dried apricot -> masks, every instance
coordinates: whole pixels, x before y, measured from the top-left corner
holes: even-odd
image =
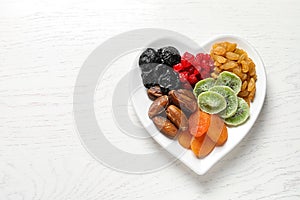
[[[179,132],[178,141],[181,146],[187,149],[190,149],[192,138],[193,140],[193,137],[189,132],[188,130],[184,131],[181,131]]]
[[[197,111],[192,114],[189,119],[189,130],[192,135],[196,137],[199,137],[206,133],[210,125],[210,119],[211,119],[210,115],[198,109],[197,110]]]
[[[228,137],[228,133],[227,126],[224,124],[222,131],[218,140],[216,144],[216,146],[222,146],[227,141]]]
[[[210,125],[208,131],[207,130],[207,135],[213,142],[217,143],[218,140],[221,134],[224,124],[223,118],[222,120],[218,115],[211,115]]]
[[[193,139],[191,145],[191,149],[195,155],[199,158],[202,158],[208,155],[214,149],[215,145],[215,143],[205,134],[200,137],[194,138]]]

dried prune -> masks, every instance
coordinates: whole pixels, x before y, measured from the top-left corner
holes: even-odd
[[[166,46],[168,47],[165,47],[158,49],[157,53],[158,55],[161,59],[163,63],[168,65],[172,67],[177,64],[180,63],[181,57],[179,52],[176,48],[171,46]]]
[[[170,90],[178,89],[180,87],[180,83],[179,76],[177,72],[173,71],[173,69],[168,66],[163,64],[160,64],[156,66],[156,67],[149,71],[146,71],[142,72],[142,75],[143,83],[146,88],[150,88],[157,85],[160,87],[161,91],[163,94],[167,94]]]
[[[159,87],[160,85],[161,91],[165,94],[166,94],[171,90],[178,89],[180,86],[179,74],[177,72],[173,71],[173,69],[163,64],[162,64],[155,66],[155,71],[157,75],[158,79],[157,78]]]
[[[144,64],[153,63],[161,63],[161,60],[158,54],[155,50],[151,48],[147,48],[141,55],[139,59],[139,64],[141,68]]]
[[[143,72],[148,72],[154,69],[158,64],[156,63],[146,63],[148,64],[144,64],[140,65],[140,68],[143,74]]]
[[[144,86],[149,89],[150,88],[153,86],[158,85],[158,78],[156,72],[155,74],[155,70],[149,70],[151,71],[144,72],[143,71],[141,75],[143,82]]]

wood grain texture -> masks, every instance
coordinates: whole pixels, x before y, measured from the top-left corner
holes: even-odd
[[[34,0],[23,1],[9,0],[1,0],[0,13],[0,109],[2,114],[0,118],[0,200],[30,200],[47,199],[51,200],[78,199],[90,200],[103,199],[232,199],[300,199],[300,81],[300,61],[299,57],[300,27],[300,2],[296,0],[237,1],[197,0],[184,1],[134,0],[89,1],[77,0],[73,1],[63,0],[46,1]],[[198,176],[179,162],[157,172],[140,175],[135,175],[117,172],[102,165],[92,158],[81,144],[74,123],[72,109],[74,84],[81,65],[94,48],[115,34],[134,29],[150,27],[164,28],[180,32],[200,43],[217,34],[232,33],[245,38],[256,47],[265,62],[268,78],[266,102],[257,122],[248,135],[235,149],[204,176]],[[95,105],[98,120],[107,122],[106,129],[114,126],[111,116],[111,92],[104,96],[101,89],[104,85],[107,91],[111,90],[110,85],[111,69],[100,83],[95,95]],[[151,139],[142,141],[131,138],[116,130],[107,135],[110,141],[125,150],[135,152],[137,147],[141,153],[155,151],[158,146]],[[120,69],[125,61],[136,56],[132,55],[114,64],[114,67]],[[131,109],[133,120],[136,120]],[[125,73],[125,69],[117,73]]]

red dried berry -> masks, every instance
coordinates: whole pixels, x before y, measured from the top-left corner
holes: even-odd
[[[196,64],[200,65],[200,63],[203,58],[203,53],[198,53],[195,58]]]
[[[188,52],[185,52],[182,57],[186,60],[190,62],[190,63],[194,61],[195,58],[194,55]]]
[[[211,58],[208,63],[208,64],[212,69],[214,66],[214,62]]]
[[[202,66],[196,65],[193,67],[199,71],[201,71],[202,68],[200,67]]]
[[[205,63],[202,67],[205,71],[209,71],[210,69],[210,67]]]
[[[175,65],[174,64],[173,69],[174,71],[179,72],[182,70],[183,70],[183,65],[182,67],[181,63],[179,63]]]
[[[197,75],[198,73],[199,75],[199,71],[196,69],[195,68],[193,74]]]
[[[198,81],[202,80],[201,73],[200,73],[196,75],[196,77],[198,80]]]
[[[185,69],[191,66],[191,63],[188,61],[184,59],[181,59],[181,64],[184,69]]]
[[[198,80],[195,74],[193,74],[189,76],[188,79],[189,83],[192,85],[196,84],[198,81]]]
[[[201,60],[200,65],[202,67],[204,67],[206,64],[206,60],[202,59],[204,60]]]
[[[210,61],[210,55],[208,54],[204,54],[203,59],[208,61],[209,59]]]
[[[194,74],[194,71],[195,69],[192,65],[188,70],[189,74]]]

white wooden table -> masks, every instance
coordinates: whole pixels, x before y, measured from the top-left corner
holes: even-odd
[[[0,166],[0,200],[83,199],[87,200],[98,199],[251,199],[300,199],[300,89],[300,46],[300,3],[296,0],[239,1],[195,0],[188,1],[130,0],[126,1],[118,0],[105,1],[61,0],[48,1],[32,0],[25,1],[7,0],[0,0]],[[224,33],[235,34],[245,38],[256,47],[265,62],[268,79],[266,101],[260,117],[246,138],[227,156],[218,163],[205,176],[198,176],[179,162],[157,172],[139,175],[118,172],[106,167],[95,160],[83,147],[78,136],[73,118],[73,93],[75,81],[82,64],[90,53],[105,40],[117,34],[134,29],[147,27],[164,28],[182,33],[200,43],[212,36]],[[111,115],[110,77],[113,72],[109,72],[100,84],[95,96],[96,113],[100,121],[107,121],[103,128],[115,130],[106,135],[112,143],[129,152],[135,152],[137,148],[141,153],[154,151],[158,147],[153,140],[138,140],[122,134],[114,125]],[[113,64],[119,70],[123,63],[135,57],[130,55]],[[132,120],[136,121],[132,107],[128,107]],[[101,87],[105,88],[107,95],[101,94]],[[126,73],[126,68],[117,73]]]

